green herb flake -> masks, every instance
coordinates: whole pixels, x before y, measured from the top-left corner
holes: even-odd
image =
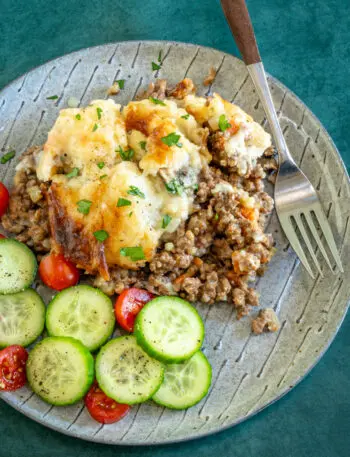
[[[115,151],[118,152],[119,152],[120,157],[125,161],[129,161],[133,158],[135,153],[133,149],[123,150],[124,149],[120,146],[119,145],[119,149]]]
[[[162,60],[162,50],[160,50],[158,56],[158,62],[161,62]]]
[[[130,212],[128,215],[129,218],[132,216],[133,212]]]
[[[188,120],[190,116],[191,115],[187,114],[180,117],[184,119],[187,120]]]
[[[216,213],[214,217],[214,220],[217,221],[218,221],[219,217],[220,216]]]
[[[199,188],[199,186],[197,183],[193,185],[193,188],[194,192],[197,192]]]
[[[175,145],[178,147],[182,147],[182,145],[183,144],[179,143],[180,135],[175,133],[174,131],[166,136],[161,138],[161,141],[165,144],[170,147],[174,145]]]
[[[15,158],[16,152],[13,150],[5,154],[1,157],[0,162],[2,164],[4,164],[11,160],[14,156]]]
[[[92,132],[95,132],[98,128],[98,124],[95,123],[93,127]]]
[[[85,215],[89,214],[90,209],[93,201],[85,200],[84,199],[77,202],[77,211]]]
[[[101,113],[104,111],[99,107],[96,108],[98,120],[102,119],[101,118]]]
[[[174,195],[179,194],[177,195],[182,195],[184,188],[182,184],[179,180],[175,179],[172,180],[164,184],[167,190],[169,193]]]
[[[119,79],[121,80],[117,80],[118,85],[120,89],[124,89],[125,81],[124,79]]]
[[[145,255],[142,247],[141,246],[138,246],[134,247],[129,247],[121,248],[120,251],[120,255],[126,257],[128,257],[133,261],[145,260]]]
[[[146,150],[146,141],[143,141],[139,142],[139,144],[142,150]]]
[[[106,240],[109,236],[108,232],[107,232],[104,230],[100,230],[93,233],[94,237],[100,242],[102,242]]]
[[[68,179],[78,176],[79,172],[79,168],[76,167],[72,169],[66,176]]]
[[[156,71],[161,69],[161,65],[154,62],[152,62],[152,70],[155,71]]]
[[[130,206],[132,204],[131,201],[123,198],[119,198],[116,206],[119,207]]]
[[[219,127],[222,132],[224,132],[226,130],[231,127],[231,125],[227,120],[225,115],[223,113],[219,118]]]
[[[59,98],[58,95],[54,95],[47,97],[47,100],[57,100]]]
[[[102,175],[98,178],[101,179],[102,179],[108,176],[109,175],[105,174],[103,175]]]
[[[163,216],[162,223],[162,229],[164,229],[168,226],[172,219],[173,218],[169,215],[167,214]]]
[[[105,165],[105,163],[104,162],[101,162],[97,163],[97,165],[99,169],[103,169]]]
[[[157,105],[166,106],[166,103],[165,105],[164,101],[161,100],[150,96],[149,99],[151,102]]]
[[[81,120],[81,115],[80,114],[76,114],[75,118],[78,120]]]
[[[134,186],[130,186],[128,191],[126,192],[130,195],[137,196],[141,198],[145,199],[145,195],[138,187]]]

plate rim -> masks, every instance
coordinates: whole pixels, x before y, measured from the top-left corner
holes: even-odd
[[[312,364],[299,376],[293,382],[293,386],[287,386],[280,394],[264,405],[256,410],[228,424],[209,431],[186,437],[163,440],[158,442],[150,442],[130,441],[126,443],[118,442],[112,442],[93,436],[81,436],[76,432],[63,429],[38,417],[35,417],[30,411],[26,412],[20,409],[20,405],[14,404],[0,392],[0,398],[13,408],[25,416],[34,421],[63,435],[81,439],[90,442],[106,444],[116,446],[132,446],[143,447],[168,445],[187,442],[211,436],[226,431],[243,422],[253,417],[279,400],[286,395],[308,376],[329,349],[340,329],[348,312],[350,305],[350,292],[342,316],[338,322],[335,331],[326,341],[323,347]],[[242,62],[240,58],[234,55],[216,48],[193,43],[169,40],[123,40],[121,41],[113,41],[93,46],[83,47],[73,51],[57,56],[29,69],[29,70],[15,78],[2,87],[0,91],[0,97],[3,92],[22,78],[48,64],[65,57],[80,53],[84,51],[100,48],[111,45],[112,46],[134,43],[155,45],[158,43],[161,45],[175,45],[184,47],[199,48],[205,49],[217,52],[221,54]],[[339,162],[343,169],[346,184],[350,187],[350,177],[342,157],[335,143],[321,121],[296,94],[283,83],[266,71],[269,80],[289,93],[308,113],[318,125],[323,134],[324,134],[338,157]],[[298,264],[301,262],[297,260]]]

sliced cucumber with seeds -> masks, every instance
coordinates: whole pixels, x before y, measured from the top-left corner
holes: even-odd
[[[0,347],[4,347],[15,344],[23,346],[27,346],[35,340],[43,332],[45,321],[45,313],[46,309],[43,301],[37,292],[31,289],[25,291],[7,295],[0,295]]]
[[[156,298],[147,303],[138,315],[136,319],[135,332],[138,342],[148,354],[157,359],[169,363],[178,363],[189,358],[200,349],[204,336],[204,326],[201,318],[195,308],[188,302],[176,297],[167,296]]]
[[[101,346],[109,338],[113,331],[115,322],[114,310],[110,298],[98,289],[85,285],[80,285],[65,289],[56,295],[49,305],[47,310],[46,319],[46,325],[49,335],[56,336],[68,336],[73,337],[79,340],[91,351],[95,350]]]
[[[102,347],[96,359],[96,377],[99,385],[106,395],[118,402],[131,405],[134,404],[144,402],[153,396],[163,381],[163,373],[164,369],[162,364],[148,356],[138,344],[135,336],[124,336],[112,340]]]
[[[196,404],[206,396],[211,384],[212,373],[211,366],[203,353],[199,351],[188,360],[181,364],[170,364],[165,369],[164,380],[161,386],[153,397],[153,400],[160,405],[173,409],[186,409]]]
[[[57,406],[73,404],[82,398],[88,391],[94,379],[94,361],[92,356],[88,350],[80,341],[67,337],[48,337],[39,342],[29,354],[26,368],[27,378],[30,385],[34,392],[47,402]]]
[[[36,275],[37,269],[37,261],[32,251],[24,244],[12,239],[0,239],[0,294],[10,294],[22,291],[30,287]]]

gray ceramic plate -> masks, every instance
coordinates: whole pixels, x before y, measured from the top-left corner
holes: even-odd
[[[197,306],[206,323],[205,352],[213,366],[213,383],[209,394],[199,405],[183,412],[163,409],[150,402],[133,408],[131,414],[117,424],[103,426],[91,420],[82,403],[69,407],[53,407],[43,402],[27,388],[0,395],[4,400],[29,417],[58,431],[84,439],[113,444],[148,444],[176,442],[206,435],[234,425],[262,409],[290,390],[315,365],[334,337],[346,313],[350,275],[349,181],[341,159],[333,143],[320,123],[295,95],[271,77],[269,81],[274,101],[287,142],[296,160],[318,190],[333,229],[345,270],[345,275],[326,273],[325,277],[312,280],[300,265],[283,234],[274,213],[267,229],[274,234],[278,250],[267,272],[258,284],[262,305],[272,307],[277,311],[282,325],[279,332],[256,337],[251,335],[249,318],[236,321],[231,305]],[[265,125],[264,114],[243,63],[234,57],[215,50],[186,44],[163,42],[125,42],[86,49],[52,61],[26,74],[4,89],[0,95],[0,144],[4,152],[15,149],[18,155],[31,145],[43,143],[60,109],[67,106],[69,96],[76,96],[83,105],[93,99],[105,97],[107,88],[117,79],[126,79],[125,88],[115,99],[122,104],[133,98],[137,91],[159,76],[173,83],[187,76],[194,80],[201,94],[208,90],[200,84],[212,65],[218,69],[218,75],[211,89],[238,104],[258,121]],[[11,185],[16,159],[7,166],[1,166],[0,177],[7,185]],[[161,49],[163,57],[162,67],[159,72],[151,72],[151,62],[156,60]],[[59,100],[47,100],[48,96],[57,95]]]

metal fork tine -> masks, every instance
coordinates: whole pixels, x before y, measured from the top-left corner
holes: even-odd
[[[280,217],[280,221],[283,229],[291,245],[299,258],[310,275],[314,279],[315,279],[314,275],[308,262],[298,238],[291,221],[288,216],[284,217]]]
[[[340,272],[344,272],[339,254],[333,236],[329,223],[323,212],[323,211],[320,205],[318,205],[313,209],[318,220],[320,227],[327,242],[330,250],[340,271]]]
[[[311,216],[309,212],[305,212],[305,217],[309,227],[310,231],[311,231],[313,236],[317,243],[318,247],[332,272],[334,273],[333,268],[330,261],[322,242],[320,238],[318,233]]]
[[[321,276],[323,278],[323,274],[320,267],[319,263],[317,259],[311,243],[308,235],[306,231],[303,223],[299,214],[295,214],[297,215],[293,215],[302,237],[307,247],[315,265]]]

